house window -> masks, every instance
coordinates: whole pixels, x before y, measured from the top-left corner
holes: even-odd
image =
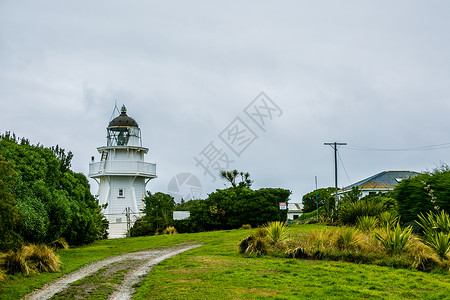
[[[124,196],[124,189],[119,189],[118,192],[118,196],[119,198],[123,198]]]
[[[371,191],[370,193],[369,191],[369,195],[376,195],[376,192]]]

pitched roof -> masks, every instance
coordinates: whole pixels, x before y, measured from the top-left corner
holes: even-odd
[[[404,179],[412,178],[420,174],[420,173],[412,171],[384,171],[370,177],[348,186],[343,188],[341,191],[346,191],[351,189],[351,188],[356,186],[360,189],[393,189],[400,182]]]
[[[288,203],[288,211],[302,211],[303,209],[303,205],[300,203]]]

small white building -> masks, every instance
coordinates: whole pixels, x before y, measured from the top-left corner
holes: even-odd
[[[113,119],[109,124],[107,128],[107,141],[106,146],[97,147],[101,160],[96,162],[94,156],[89,166],[89,177],[93,178],[99,185],[98,194],[99,204],[107,207],[101,211],[109,221],[109,238],[115,238],[125,237],[129,229],[137,218],[141,217],[142,213],[144,196],[147,196],[146,187],[148,181],[156,177],[156,164],[144,162],[144,155],[147,154],[149,149],[142,146],[141,132],[136,121],[127,115],[125,106],[122,106],[120,115]]]
[[[295,220],[302,215],[303,211],[303,205],[300,203],[288,203],[288,210],[287,219],[290,220]]]

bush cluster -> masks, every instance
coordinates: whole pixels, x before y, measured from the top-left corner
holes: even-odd
[[[190,216],[188,228],[189,232],[209,231],[213,230],[234,229],[240,228],[244,223],[253,227],[257,227],[272,221],[285,221],[287,218],[287,210],[279,210],[279,202],[288,202],[291,191],[279,188],[266,188],[255,190],[245,187],[230,187],[230,188],[216,191],[208,195],[208,199],[197,201],[190,207]],[[181,232],[179,228],[176,229]]]
[[[63,236],[71,245],[81,245],[106,236],[107,224],[100,213],[100,208],[96,199],[92,196],[87,178],[83,174],[73,172],[70,168],[72,154],[59,147],[46,148],[40,145],[31,145],[27,139],[18,139],[13,135],[8,134],[0,135],[0,250],[19,249],[22,244],[33,243],[48,243]]]
[[[253,190],[246,186],[236,184],[236,186],[221,190],[217,190],[209,195],[207,199],[201,200],[192,200],[180,205],[176,205],[172,196],[162,193],[156,193],[145,198],[145,216],[135,222],[130,231],[131,236],[138,236],[159,234],[163,234],[166,228],[173,226],[178,233],[187,233],[240,228],[244,225],[251,228],[260,226],[268,222],[281,220],[284,221],[287,219],[287,211],[279,209],[279,202],[288,202],[291,191],[279,188],[266,188],[257,190]],[[190,217],[186,220],[173,220],[173,212],[175,208],[181,210],[190,210]]]
[[[448,212],[450,211],[450,201],[447,200],[450,198],[450,168],[445,164],[440,167],[435,169],[433,172],[425,173],[403,181],[394,189],[394,197],[396,202],[398,215],[401,215],[402,221],[406,223],[418,221],[418,215],[427,213],[429,211],[435,211],[442,210]]]

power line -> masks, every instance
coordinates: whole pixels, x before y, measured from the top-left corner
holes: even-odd
[[[339,160],[340,160],[342,166],[347,178],[348,179],[350,184],[352,184],[352,183],[351,179],[350,179],[345,167],[342,160],[340,155],[339,152],[337,152]]]
[[[426,151],[444,149],[450,148],[450,143],[442,143],[444,144],[440,144],[424,146],[405,148],[376,148],[361,146],[349,144],[347,145],[350,146],[345,148],[349,150],[361,151],[365,151],[386,152],[397,152],[418,151]]]

